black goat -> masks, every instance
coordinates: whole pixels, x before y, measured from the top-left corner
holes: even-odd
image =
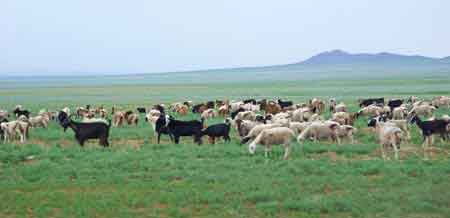
[[[213,101],[209,101],[206,103],[206,107],[209,109],[214,109],[215,107],[215,102]]]
[[[65,132],[69,127],[74,131],[76,139],[81,146],[84,146],[85,141],[89,139],[99,139],[99,144],[105,147],[109,146],[108,138],[109,136],[109,130],[111,126],[111,120],[108,120],[108,125],[104,122],[89,122],[91,123],[76,122],[70,119],[70,118],[65,112],[61,111],[59,112],[58,119]]]
[[[230,119],[226,119],[225,122],[226,123],[215,124],[210,126],[205,129],[202,130],[202,136],[207,135],[208,135],[210,143],[213,144],[215,144],[215,138],[223,137],[223,138],[225,142],[229,142],[230,140],[229,131],[230,133]]]
[[[426,138],[430,138],[433,134],[440,134],[441,138],[444,140],[448,140],[448,134],[447,129],[450,122],[450,121],[446,120],[442,120],[438,119],[434,120],[422,121],[418,116],[414,114],[415,115],[411,118],[410,123],[416,123],[418,127],[422,130],[423,140],[424,142]]]
[[[166,126],[168,133],[174,137],[175,144],[180,144],[180,136],[190,136],[194,137],[194,142],[200,145],[202,144],[202,133],[204,118],[200,121],[196,120],[187,121],[177,120],[170,116],[168,118],[166,114],[161,114],[156,122],[156,129],[160,129]]]
[[[391,99],[389,100],[387,105],[390,107],[391,111],[396,108],[401,106],[402,105],[404,100],[400,99]]]
[[[146,108],[142,107],[138,107],[136,108],[139,113],[146,113]]]
[[[192,113],[201,113],[208,108],[207,107],[204,103],[203,103],[195,105],[192,108]]]
[[[27,110],[23,110],[19,108],[16,108],[13,112],[17,118],[23,115],[27,117],[28,119],[30,115],[30,112]]]
[[[153,109],[158,110],[162,113],[160,114],[165,114],[165,109],[162,105],[158,104],[156,105],[155,106],[154,104]]]
[[[258,104],[257,103],[255,99],[247,99],[242,101],[244,102],[242,103],[246,104],[250,103],[254,105]]]
[[[284,108],[289,107],[293,105],[293,102],[291,101],[283,101],[280,99],[278,99],[277,103],[278,101],[278,104],[282,107],[280,108]]]
[[[384,98],[371,98],[367,99],[360,99],[359,101],[359,105],[360,107],[364,107],[374,104],[380,105],[384,105]]]
[[[233,120],[237,115],[239,112],[243,112],[246,110],[242,108],[237,109],[239,110],[233,111],[230,115]]]

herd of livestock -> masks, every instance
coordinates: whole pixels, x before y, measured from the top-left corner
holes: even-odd
[[[290,150],[292,139],[296,138],[299,143],[308,140],[318,141],[323,140],[330,140],[335,143],[339,144],[344,140],[354,144],[353,136],[357,129],[353,126],[355,121],[365,116],[368,120],[367,125],[374,128],[377,140],[381,146],[382,156],[386,159],[385,150],[392,149],[397,160],[401,142],[410,139],[409,125],[416,124],[422,133],[424,150],[433,143],[433,135],[439,135],[443,141],[448,141],[450,130],[450,119],[447,115],[437,118],[433,114],[438,107],[450,108],[450,97],[444,96],[439,96],[429,100],[423,100],[412,96],[406,99],[391,99],[386,101],[382,98],[358,99],[360,109],[355,112],[350,112],[346,104],[342,102],[338,103],[333,97],[327,101],[315,98],[306,103],[295,104],[291,101],[284,101],[280,99],[276,101],[248,99],[241,101],[216,100],[194,105],[191,101],[175,103],[170,105],[158,104],[148,109],[144,107],[139,107],[134,110],[121,110],[112,106],[110,113],[103,107],[92,108],[89,104],[85,107],[78,107],[73,111],[67,107],[57,112],[44,109],[34,115],[22,106],[18,104],[10,114],[7,110],[0,110],[0,138],[6,143],[17,138],[23,143],[27,140],[30,129],[40,127],[47,128],[49,122],[54,120],[60,124],[65,132],[69,127],[75,134],[75,138],[82,147],[88,139],[98,139],[101,146],[109,146],[108,138],[111,126],[118,127],[125,125],[138,125],[140,113],[145,113],[145,120],[151,124],[158,144],[162,135],[168,135],[173,142],[178,144],[181,137],[188,136],[193,138],[194,142],[200,145],[204,136],[208,136],[209,142],[213,145],[217,139],[222,138],[225,142],[230,141],[230,129],[235,128],[240,138],[241,144],[249,143],[248,148],[249,153],[254,154],[257,145],[264,145],[266,157],[272,145],[284,145],[284,159],[288,158]],[[192,120],[188,121],[175,119],[171,114],[186,115],[190,112],[200,115],[200,120]],[[219,116],[224,117],[224,122],[206,126],[204,121]],[[327,110],[331,111],[331,116],[326,120],[323,114]]]

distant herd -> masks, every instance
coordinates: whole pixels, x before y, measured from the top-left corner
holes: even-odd
[[[299,143],[309,140],[315,141],[330,140],[339,145],[344,139],[349,143],[354,143],[354,134],[357,130],[354,126],[354,121],[362,117],[368,117],[367,127],[373,127],[377,140],[381,147],[382,157],[386,158],[385,149],[392,149],[397,160],[401,142],[410,139],[409,125],[416,124],[422,133],[424,149],[433,144],[433,135],[439,135],[443,141],[449,141],[450,125],[450,118],[447,114],[437,118],[433,114],[438,107],[450,109],[450,97],[444,96],[437,96],[430,100],[425,100],[412,96],[406,99],[369,98],[358,100],[359,110],[351,113],[344,102],[339,103],[333,98],[326,101],[314,97],[306,103],[297,103],[287,100],[248,99],[239,101],[218,100],[195,104],[191,101],[179,102],[168,105],[158,104],[149,108],[143,107],[138,107],[133,110],[122,110],[113,106],[109,112],[102,106],[93,109],[89,104],[84,107],[78,107],[72,112],[71,108],[66,107],[56,111],[40,110],[34,117],[32,112],[19,105],[14,108],[11,113],[0,108],[0,139],[6,143],[16,139],[23,143],[27,140],[31,128],[47,128],[48,124],[53,120],[59,123],[65,131],[69,128],[73,130],[77,142],[82,146],[90,139],[99,139],[99,144],[106,147],[110,145],[108,140],[111,127],[119,127],[125,125],[137,125],[140,118],[139,114],[145,114],[145,121],[152,125],[158,145],[162,135],[166,135],[177,145],[180,141],[180,137],[192,137],[194,142],[201,146],[203,136],[208,136],[209,143],[214,144],[220,137],[226,142],[230,142],[230,129],[235,128],[240,138],[241,145],[249,142],[248,149],[249,153],[255,154],[257,144],[265,146],[265,155],[268,155],[272,145],[282,145],[285,150],[284,156],[286,160],[289,156],[292,139],[296,138]],[[199,120],[184,121],[176,119],[170,114],[187,115],[189,111],[200,116]],[[218,116],[223,117],[224,122],[206,126],[204,121]],[[330,119],[325,119],[323,113],[327,110],[331,111]]]

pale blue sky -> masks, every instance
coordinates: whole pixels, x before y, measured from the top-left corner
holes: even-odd
[[[323,51],[337,48],[352,52],[379,52],[383,51],[407,54],[418,54],[437,57],[450,55],[450,1],[446,0],[314,0],[309,1],[295,0],[266,1],[262,0],[166,0],[162,1],[140,0],[119,1],[109,0],[0,0],[0,75],[22,74],[35,75],[50,74],[73,75],[80,73],[89,74],[108,74],[143,73],[280,64],[297,62]]]

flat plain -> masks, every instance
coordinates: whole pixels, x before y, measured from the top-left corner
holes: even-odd
[[[417,127],[411,126],[412,140],[401,145],[400,160],[382,161],[374,132],[366,127],[367,118],[360,118],[355,125],[358,129],[355,144],[344,143],[340,145],[324,142],[293,143],[293,151],[289,160],[282,160],[282,149],[276,146],[269,157],[265,159],[263,149],[259,146],[255,155],[248,155],[247,145],[240,145],[237,135],[233,128],[231,144],[220,141],[215,145],[209,145],[205,137],[202,146],[194,145],[191,138],[183,138],[180,145],[173,144],[164,136],[161,144],[156,144],[151,127],[141,114],[138,126],[127,126],[110,129],[111,148],[101,148],[94,140],[82,149],[76,142],[71,129],[66,132],[55,122],[51,122],[49,129],[37,128],[31,130],[29,140],[24,144],[16,143],[0,144],[0,217],[250,217],[448,217],[450,213],[450,142],[442,142],[436,138],[429,160],[424,160],[421,145],[422,139]],[[239,100],[248,98],[289,99],[296,103],[305,102],[314,97],[326,100],[333,97],[348,104],[352,113],[358,110],[356,99],[368,97],[403,98],[414,95],[426,100],[441,95],[450,95],[450,77],[443,75],[435,76],[431,74],[427,76],[331,79],[256,81],[252,82],[239,80],[222,82],[195,80],[188,82],[178,81],[176,76],[163,82],[135,76],[128,80],[118,77],[79,78],[61,79],[10,79],[0,91],[0,109],[12,110],[19,103],[36,114],[41,108],[56,111],[68,106],[72,108],[89,104],[96,106],[103,105],[109,110],[114,105],[124,109],[134,109],[139,106],[149,107],[154,104],[192,100],[196,102],[219,99]],[[191,113],[183,117],[172,114],[182,120],[199,119],[198,115]],[[450,114],[450,109],[440,107],[434,116]],[[223,117],[207,120],[207,124],[223,122]],[[328,111],[324,116],[331,117]]]

